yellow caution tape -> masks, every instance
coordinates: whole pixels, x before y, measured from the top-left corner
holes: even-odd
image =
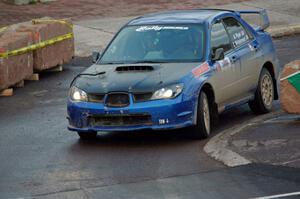
[[[13,56],[22,54],[42,48],[56,43],[64,40],[73,38],[73,33],[69,33],[64,35],[63,35],[44,41],[40,42],[36,44],[29,45],[29,46],[14,50],[3,52],[5,53],[0,53],[0,58],[6,58],[10,56]]]
[[[56,22],[67,25],[69,27],[72,29],[73,28],[73,24],[65,20],[61,20],[49,19],[33,19],[32,22],[34,24],[44,23],[51,22]]]
[[[6,30],[8,27],[3,27],[1,28],[0,29],[0,33]]]

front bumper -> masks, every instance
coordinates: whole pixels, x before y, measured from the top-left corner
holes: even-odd
[[[72,131],[82,132],[95,131],[129,131],[147,129],[159,130],[163,130],[181,128],[193,125],[195,120],[194,115],[195,100],[182,101],[182,96],[178,96],[177,98],[173,99],[156,100],[136,103],[130,103],[130,105],[126,107],[118,108],[107,107],[103,104],[99,103],[85,102],[78,102],[68,101],[68,116],[69,124],[68,129]],[[100,115],[110,116],[121,115],[135,115],[137,114],[146,114],[151,116],[151,123],[143,124],[145,123],[140,124],[120,125],[96,125],[91,122],[91,117],[96,117]]]

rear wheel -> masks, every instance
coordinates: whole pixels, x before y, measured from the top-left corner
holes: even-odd
[[[191,129],[192,131],[193,138],[198,139],[203,139],[209,137],[209,136],[211,132],[211,108],[209,100],[205,92],[202,91],[199,98],[197,112],[197,124]]]
[[[91,131],[93,132],[77,132],[81,140],[82,139],[92,139],[96,137],[97,136],[97,132]]]
[[[265,68],[263,68],[262,72],[259,79],[258,86],[256,91],[254,100],[253,100],[249,102],[249,106],[252,111],[257,114],[262,114],[270,112],[272,108],[274,97],[274,83],[271,75],[267,69]]]

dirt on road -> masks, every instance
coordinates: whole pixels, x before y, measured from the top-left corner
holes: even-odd
[[[44,4],[39,3],[35,4],[21,6],[4,3],[4,0],[0,0],[0,26],[2,26],[24,21],[45,16],[50,16],[56,18],[70,18],[74,20],[87,19],[92,19],[96,17],[117,17],[132,16],[160,10],[179,9],[188,9],[199,8],[211,6],[246,1],[247,0],[188,0],[184,1],[170,0],[98,0],[58,0],[50,3]]]

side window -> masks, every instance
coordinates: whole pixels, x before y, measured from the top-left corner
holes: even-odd
[[[228,35],[222,22],[220,21],[221,22],[216,22],[216,23],[212,25],[211,36],[211,47],[212,53],[215,53],[216,49],[221,48],[223,48],[225,53],[226,52],[229,51],[231,48],[230,40]]]
[[[244,28],[237,20],[231,17],[223,19],[223,21],[229,34],[234,47],[238,47],[240,46],[249,40],[250,38],[247,31]]]

